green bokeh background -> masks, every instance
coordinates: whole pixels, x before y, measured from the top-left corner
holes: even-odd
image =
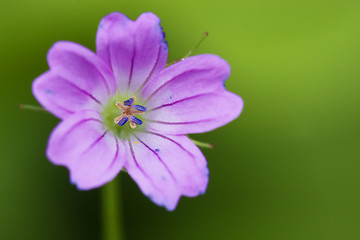
[[[215,150],[204,150],[210,170],[210,180],[206,194],[196,198],[182,198],[175,212],[169,212],[149,201],[127,174],[120,174],[125,235],[127,239],[224,239],[265,240],[308,240],[313,239],[360,240],[360,147],[360,114],[359,110],[360,70],[360,1],[282,0],[161,1],[157,0],[115,1],[64,0],[58,1],[0,1],[1,36],[0,41],[1,104],[0,173],[0,240],[35,239],[72,240],[101,238],[100,189],[80,193],[70,182],[65,168],[52,165],[45,157],[47,138],[59,120],[48,114],[18,110],[18,103],[38,104],[31,94],[31,83],[38,75],[47,70],[46,53],[53,43],[59,40],[74,41],[94,50],[97,26],[101,18],[110,12],[119,11],[134,19],[143,12],[152,11],[160,17],[169,42],[170,60],[182,57],[198,40],[205,30],[211,35],[195,53],[215,53],[226,59],[232,67],[232,73],[226,85],[229,90],[243,97],[245,105],[242,115],[235,121],[215,131],[196,136],[197,139],[215,143]]]

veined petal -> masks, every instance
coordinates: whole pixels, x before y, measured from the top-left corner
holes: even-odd
[[[188,97],[206,93],[213,92],[219,89],[224,89],[224,83],[230,74],[230,67],[228,63],[218,56],[210,54],[204,54],[191,57],[169,66],[158,74],[157,76],[147,83],[140,93],[143,100],[147,102],[146,106],[150,109],[164,104],[168,104]]]
[[[101,117],[98,112],[90,110],[84,110],[71,115],[61,122],[52,132],[48,144],[47,151],[47,155],[51,162],[57,165],[63,165],[69,169],[71,182],[75,184],[80,190],[86,190],[98,187],[112,180],[120,171],[124,165],[125,157],[124,145],[111,133],[106,131],[102,123]]]
[[[63,77],[59,76],[59,74],[53,71],[48,71],[43,74],[36,79],[33,83],[32,88],[33,93],[35,97],[44,108],[59,118],[63,118],[75,112],[80,111],[84,109],[99,109],[103,104],[91,93],[86,90],[81,88],[74,83],[70,80]]]
[[[101,21],[99,25],[96,37],[96,51],[98,56],[105,61],[112,70],[115,76],[118,90],[124,93],[127,89],[130,75],[132,70],[134,46],[134,38],[133,34],[134,30],[134,22],[126,17],[125,15],[117,12],[114,12],[104,17]]]
[[[124,15],[120,13],[111,13],[102,19],[98,29],[96,42],[97,48],[97,53],[112,69],[116,77],[118,90],[125,93],[128,89],[130,94],[141,88],[151,77],[156,75],[161,70],[165,67],[167,59],[168,50],[160,24],[160,19],[155,15],[151,13],[144,13],[135,21],[131,21]]]
[[[226,61],[215,55],[206,54],[188,58],[165,69],[159,75],[146,85],[141,94],[146,103],[148,110],[145,117],[147,120],[147,127],[153,130],[170,134],[178,134],[199,133],[209,131],[224,125],[238,117],[243,107],[243,100],[238,96],[225,90],[224,83],[230,73],[230,68]]]
[[[199,133],[213,130],[226,124],[238,117],[242,110],[243,106],[243,100],[238,96],[225,90],[221,90],[214,93],[206,93],[193,96],[169,104],[165,104],[151,110],[146,114],[148,128],[159,132],[171,134],[182,134]]]
[[[103,103],[107,103],[108,97],[116,92],[115,78],[111,70],[104,61],[93,52],[77,43],[61,41],[54,44],[49,51],[47,56],[50,69],[51,72],[67,80],[79,89],[80,89],[90,94],[100,102]],[[52,91],[56,92],[55,87]]]
[[[129,174],[139,186],[142,192],[158,205],[164,206],[169,210],[175,209],[179,199],[182,195],[191,197],[196,196],[205,192],[208,181],[208,173],[207,164],[205,159],[201,152],[193,142],[185,136],[168,136],[156,133],[147,132],[138,133],[129,139],[127,145],[129,149],[128,157],[125,166]]]

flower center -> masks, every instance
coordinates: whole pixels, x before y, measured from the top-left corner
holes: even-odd
[[[143,121],[142,114],[146,114],[146,110],[141,99],[137,99],[133,96],[129,95],[125,96],[119,93],[117,93],[110,97],[107,103],[103,107],[101,111],[102,120],[104,125],[107,130],[111,132],[116,136],[122,139],[127,139],[135,132],[143,131],[146,127],[146,121]],[[129,121],[129,125],[125,124]]]
[[[142,125],[143,122],[133,115],[138,114],[145,114],[143,113],[147,110],[144,106],[138,105],[134,105],[136,99],[134,95],[132,97],[125,101],[124,100],[124,104],[120,103],[121,102],[116,102],[116,106],[122,111],[122,114],[114,119],[114,122],[120,126],[123,126],[128,120],[130,125],[132,129],[136,128],[136,125]]]

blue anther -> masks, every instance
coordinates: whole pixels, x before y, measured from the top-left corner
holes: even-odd
[[[123,117],[118,123],[119,126],[122,126],[127,122],[129,118],[127,117]]]
[[[139,111],[145,112],[147,110],[146,107],[139,105],[134,105],[133,108]]]
[[[133,100],[135,99],[131,98],[129,99],[125,101],[124,100],[124,105],[128,106],[132,106],[130,105],[135,101]]]
[[[143,122],[139,119],[133,116],[130,117],[132,118],[130,118],[132,122],[137,123],[135,124],[141,125]]]

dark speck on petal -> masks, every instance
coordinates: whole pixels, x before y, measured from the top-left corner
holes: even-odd
[[[159,152],[161,150],[157,149],[153,149],[156,151],[154,152]]]

